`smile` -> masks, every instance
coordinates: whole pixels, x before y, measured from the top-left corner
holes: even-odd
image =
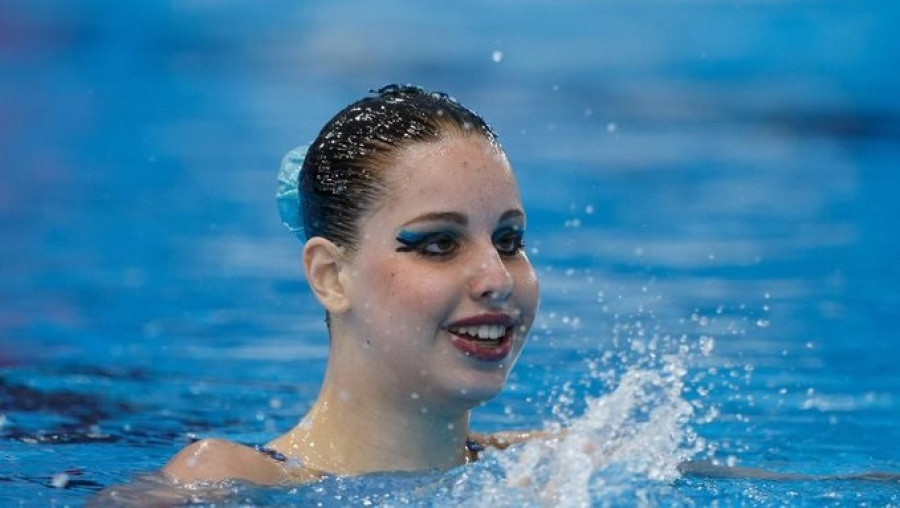
[[[451,343],[465,355],[482,361],[495,362],[505,358],[511,353],[516,320],[505,314],[487,314],[466,319],[453,323],[445,328],[451,335]]]
[[[452,328],[447,329],[453,334],[464,336],[477,340],[495,340],[501,338],[507,334],[508,328],[501,325],[482,325],[480,326],[473,326]]]

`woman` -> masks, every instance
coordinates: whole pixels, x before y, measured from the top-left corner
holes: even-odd
[[[523,247],[526,220],[516,181],[498,138],[483,119],[444,94],[427,92],[417,87],[390,85],[342,110],[322,129],[303,160],[297,186],[300,203],[292,202],[293,189],[281,194],[280,206],[290,228],[305,235],[303,262],[310,287],[325,309],[330,337],[330,356],[325,379],[315,405],[296,427],[259,449],[217,439],[204,439],[182,450],[163,470],[177,482],[214,481],[232,478],[263,484],[309,481],[325,474],[352,475],[378,471],[408,471],[450,468],[473,460],[484,445],[501,446],[524,435],[474,436],[469,433],[470,409],[498,394],[521,351],[538,305],[538,282]],[[288,170],[300,161],[290,154],[285,162]]]

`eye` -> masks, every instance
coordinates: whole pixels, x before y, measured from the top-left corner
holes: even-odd
[[[403,245],[397,248],[397,252],[416,252],[422,255],[429,256],[448,256],[454,252],[459,248],[458,236],[452,232],[447,232],[417,233],[406,231],[402,231],[396,240]]]
[[[446,255],[452,253],[459,246],[455,235],[443,233],[437,233],[429,238],[420,248],[420,252],[427,255]]]
[[[494,244],[498,252],[504,256],[514,256],[520,253],[524,247],[524,231],[517,228],[509,228],[498,231],[494,236]]]

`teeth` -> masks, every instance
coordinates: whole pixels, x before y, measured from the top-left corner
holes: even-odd
[[[482,325],[478,326],[471,326],[455,328],[450,331],[458,334],[465,335],[482,340],[496,340],[506,335],[507,327],[500,325]]]

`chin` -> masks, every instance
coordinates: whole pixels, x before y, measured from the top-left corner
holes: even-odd
[[[466,407],[471,408],[488,401],[497,396],[505,387],[509,371],[504,369],[491,372],[479,371],[470,371],[460,374],[445,393]]]

